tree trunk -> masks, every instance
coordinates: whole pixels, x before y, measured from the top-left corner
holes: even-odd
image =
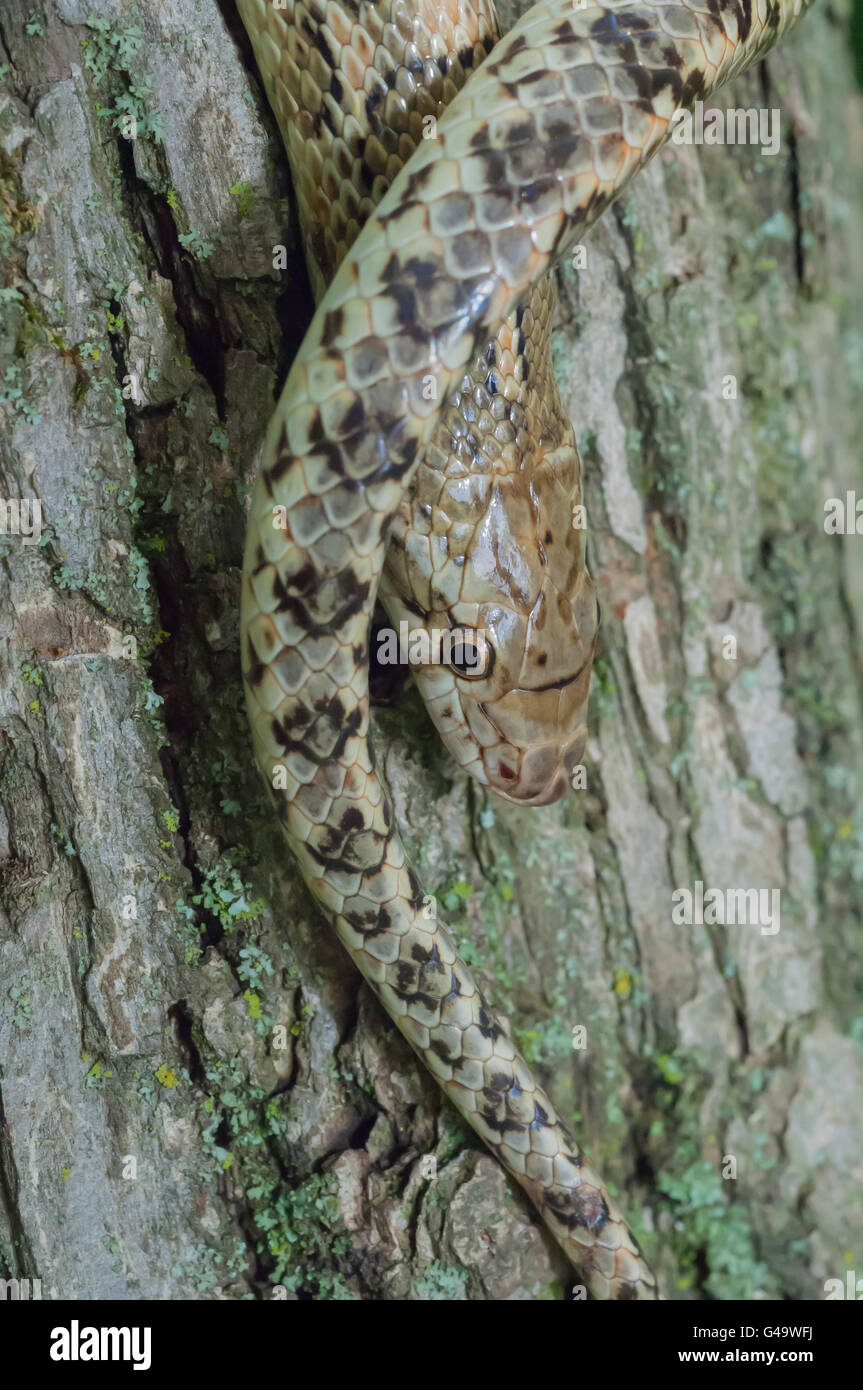
[[[9,0],[2,30],[2,491],[9,527],[0,540],[4,614],[0,745],[0,1274],[41,1279],[43,1298],[291,1297],[457,1299],[564,1298],[573,1275],[515,1188],[448,1107],[342,954],[302,887],[251,762],[238,668],[238,597],[245,501],[274,394],[311,315],[284,158],[232,6],[100,0]],[[668,146],[587,239],[583,266],[563,268],[555,363],[586,467],[589,554],[604,612],[584,787],[556,807],[520,811],[491,799],[456,772],[411,690],[377,715],[376,743],[411,854],[515,1035],[624,1204],[670,1298],[816,1298],[863,1253],[863,1020],[860,1016],[863,762],[861,636],[863,539],[825,532],[823,503],[863,484],[854,464],[863,430],[863,139],[848,43],[848,4],[818,5],[795,36],[713,104],[782,109],[781,148]],[[672,894],[700,882],[712,889],[779,889],[781,929],[675,923]]]

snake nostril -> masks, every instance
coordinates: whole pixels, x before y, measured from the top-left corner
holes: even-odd
[[[505,780],[516,780],[516,773],[508,765],[501,763],[498,770],[501,778]]]

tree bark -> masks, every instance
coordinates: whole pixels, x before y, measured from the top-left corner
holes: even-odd
[[[271,404],[311,314],[284,158],[231,3],[9,0],[2,26],[2,499],[42,502],[42,539],[0,535],[4,613],[0,741],[0,1275],[41,1279],[43,1298],[174,1298],[551,1299],[567,1297],[573,1275],[517,1191],[449,1108],[343,956],[300,883],[251,762],[239,676],[238,595],[246,497]],[[556,368],[584,455],[589,553],[604,611],[584,787],[556,807],[520,811],[488,797],[456,772],[412,691],[377,714],[375,742],[413,858],[523,1048],[621,1199],[670,1298],[813,1298],[863,1256],[863,1020],[860,1015],[863,762],[861,634],[863,539],[825,533],[824,502],[857,487],[863,418],[863,122],[848,49],[848,4],[818,5],[795,36],[712,104],[781,109],[781,148],[668,146],[588,237],[583,266],[562,268]],[[781,930],[674,923],[672,894],[701,880],[706,887],[781,890]]]

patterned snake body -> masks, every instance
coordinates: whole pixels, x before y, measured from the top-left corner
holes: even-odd
[[[586,739],[585,710],[597,617],[593,586],[582,560],[580,533],[569,521],[581,500],[579,462],[570,422],[563,411],[551,369],[550,331],[556,296],[548,274],[533,289],[525,307],[507,316],[441,408],[412,483],[390,525],[385,568],[378,595],[395,623],[416,631],[481,633],[490,667],[482,679],[461,679],[448,664],[421,664],[415,675],[426,706],[455,759],[475,777],[512,801],[533,804],[554,800],[565,791]],[[311,0],[284,12],[257,6],[258,26],[244,10],[272,105],[277,112],[294,174],[310,276],[319,300],[364,223],[418,144],[431,116],[437,120],[500,35],[489,5],[406,4],[404,0],[361,3],[356,14],[327,0]]]
[[[536,803],[559,796],[581,751],[597,609],[570,511],[580,492],[577,454],[554,389],[548,347],[552,299],[547,276],[667,136],[673,112],[710,93],[762,54],[807,7],[807,0],[612,0],[580,8],[569,0],[541,0],[464,83],[497,32],[487,5],[311,0],[280,12],[257,0],[239,2],[294,167],[312,279],[322,300],[270,422],[250,512],[242,591],[243,663],[255,753],[306,881],[359,969],[444,1091],[529,1195],[596,1297],[655,1298],[657,1286],[626,1223],[487,1004],[408,863],[369,747],[368,642],[372,608],[379,591],[393,616],[432,626],[465,625],[488,633],[493,662],[482,680],[442,666],[422,668],[417,680],[443,736],[462,765],[510,799]],[[437,115],[452,96],[432,138],[421,140],[423,115]]]

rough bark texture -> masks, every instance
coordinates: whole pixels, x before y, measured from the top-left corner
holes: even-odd
[[[2,24],[2,498],[42,500],[42,544],[0,536],[4,618],[0,702],[0,1274],[41,1277],[43,1297],[124,1298],[272,1297],[482,1299],[566,1297],[572,1275],[498,1167],[461,1127],[319,922],[276,830],[251,763],[238,672],[238,582],[246,493],[273,394],[310,315],[283,158],[230,3],[93,0],[9,0]],[[590,558],[601,589],[604,637],[593,693],[587,786],[556,807],[524,812],[491,801],[454,771],[411,691],[378,717],[377,744],[411,851],[517,1036],[624,1202],[670,1297],[822,1298],[824,1280],[863,1266],[863,1023],[860,1002],[863,765],[861,635],[863,537],[824,534],[823,502],[863,483],[856,466],[863,432],[863,132],[844,2],[816,7],[797,36],[715,104],[782,108],[782,149],[668,147],[590,237],[583,269],[563,269],[557,367],[586,463]],[[781,889],[781,931],[672,924],[671,893],[700,879],[708,886]],[[272,269],[277,245],[288,247],[288,270]]]

